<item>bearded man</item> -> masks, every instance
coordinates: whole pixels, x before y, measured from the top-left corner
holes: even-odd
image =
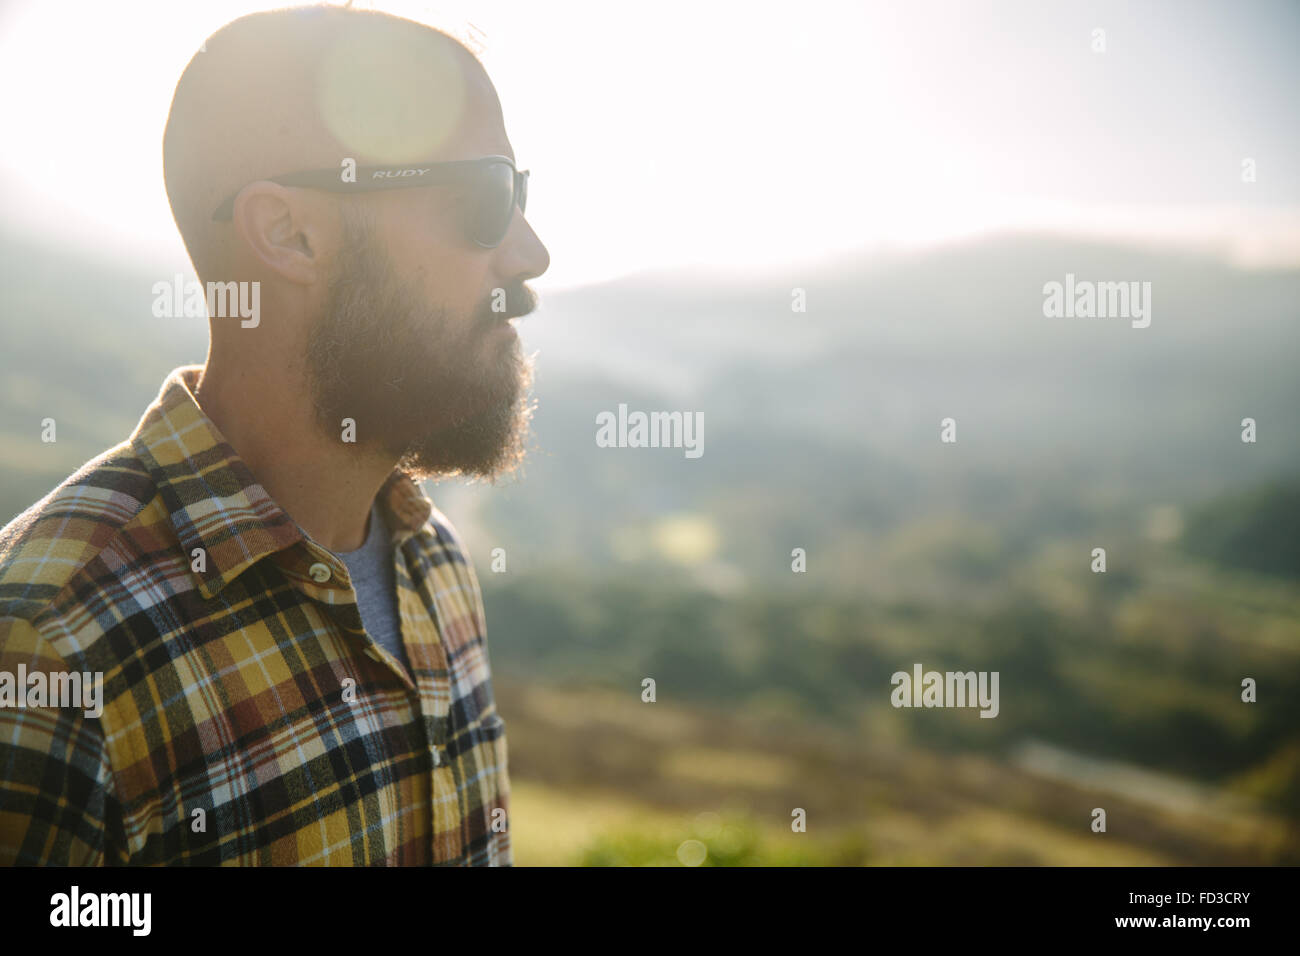
[[[505,725],[495,706],[479,583],[458,535],[416,482],[453,473],[494,480],[522,459],[529,411],[530,370],[511,320],[536,308],[525,281],[546,272],[549,254],[523,217],[528,173],[517,169],[495,89],[474,54],[444,32],[377,12],[315,6],[254,14],[234,21],[209,38],[178,81],[163,137],[165,184],[174,217],[198,277],[206,284],[255,283],[260,314],[251,322],[212,313],[206,362],[173,370],[131,436],[88,463],[0,531],[0,674],[10,674],[11,699],[0,701],[0,862],[57,864],[512,865]],[[89,708],[36,699],[33,686],[68,688],[68,674],[102,677],[102,699]]]

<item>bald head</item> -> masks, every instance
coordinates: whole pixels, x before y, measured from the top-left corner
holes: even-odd
[[[164,179],[173,214],[199,276],[219,275],[231,266],[230,247],[235,238],[228,224],[212,222],[212,213],[222,200],[251,181],[302,170],[338,167],[345,157],[365,166],[453,158],[462,129],[475,122],[500,123],[500,107],[488,77],[473,54],[455,39],[435,29],[384,13],[329,7],[306,7],[253,14],[231,22],[206,41],[206,51],[195,54],[177,84],[164,136]]]

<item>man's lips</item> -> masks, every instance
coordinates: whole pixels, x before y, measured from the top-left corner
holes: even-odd
[[[537,304],[536,294],[525,288],[522,292],[511,293],[507,301],[517,306],[524,305],[523,309],[511,312],[492,311],[489,306],[480,316],[481,326],[484,334],[491,332],[509,332],[517,335],[517,330],[512,320],[526,316],[536,310]]]
[[[524,312],[512,313],[497,313],[489,312],[480,320],[486,332],[504,327],[514,330],[514,324],[512,320],[528,315],[532,310]]]

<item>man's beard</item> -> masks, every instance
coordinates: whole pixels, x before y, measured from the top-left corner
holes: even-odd
[[[470,320],[425,306],[410,287],[402,283],[364,225],[347,218],[338,270],[330,286],[325,313],[310,331],[305,355],[319,424],[329,435],[341,435],[344,418],[354,419],[357,444],[378,447],[398,458],[397,467],[416,478],[460,474],[492,480],[514,471],[522,462],[533,405],[528,397],[533,365],[521,352],[518,338],[499,342],[497,327],[510,316],[531,310],[535,297],[521,285],[507,292],[510,313],[494,313],[486,306]]]

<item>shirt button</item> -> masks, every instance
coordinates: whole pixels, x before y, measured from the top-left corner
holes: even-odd
[[[313,580],[319,583],[325,583],[331,578],[331,571],[327,564],[318,562],[311,565],[309,573]]]
[[[441,765],[443,761],[439,750],[435,749],[432,753],[432,762],[434,767],[442,766]]]

